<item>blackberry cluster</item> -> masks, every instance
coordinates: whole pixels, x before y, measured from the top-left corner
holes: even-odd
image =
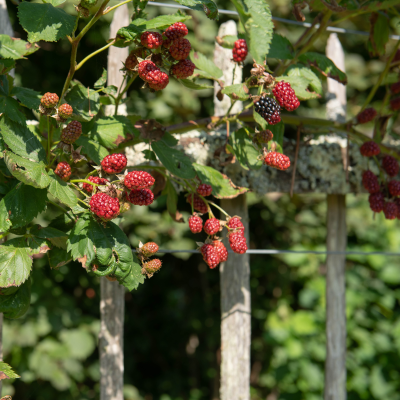
[[[201,246],[200,250],[204,260],[208,266],[212,269],[217,267],[220,262],[220,259],[219,252],[212,244],[206,243]]]
[[[232,51],[233,60],[239,63],[244,61],[245,60],[248,53],[248,49],[246,41],[243,39],[239,39],[235,41],[233,50]]]
[[[99,185],[105,185],[109,182],[107,179],[98,177],[96,176],[90,176],[86,179],[89,181]],[[95,187],[94,186],[89,184],[90,183],[83,183],[83,190],[84,190],[89,193],[91,193],[93,192]],[[96,189],[95,192],[97,191]]]
[[[265,130],[260,132],[258,132],[255,136],[253,140],[262,144],[270,142],[273,138],[273,133],[269,130]]]
[[[207,220],[204,225],[204,231],[205,231],[207,235],[211,236],[214,235],[219,232],[220,228],[220,222],[218,219],[214,218],[211,218]]]
[[[53,109],[57,104],[59,100],[59,98],[57,94],[48,92],[44,94],[41,99],[41,106],[47,109]]]
[[[376,118],[377,112],[374,108],[366,108],[366,109],[359,113],[356,118],[359,124],[364,124],[369,122]]]
[[[373,141],[370,141],[363,143],[360,148],[360,154],[366,157],[372,157],[377,155],[380,153],[380,149],[378,145]]]
[[[146,242],[140,249],[140,251],[143,256],[147,258],[152,256],[156,254],[158,252],[159,248],[159,246],[154,242]]]
[[[294,91],[291,87],[290,83],[283,81],[279,81],[275,86],[273,90],[273,94],[278,101],[281,107],[283,107],[289,111],[293,111],[299,107],[300,103]]]
[[[397,82],[393,84],[390,87],[390,89],[393,94],[397,94],[400,93],[400,82]]]
[[[90,205],[91,211],[104,221],[109,221],[115,218],[119,215],[120,209],[119,202],[117,198],[113,198],[104,193],[96,193],[91,197],[90,201]]]
[[[106,156],[101,162],[101,165],[103,170],[108,174],[116,174],[122,172],[125,168],[127,164],[127,159],[125,155],[121,153],[117,153]]]
[[[150,189],[146,188],[136,190],[132,190],[129,194],[128,198],[131,203],[135,205],[143,206],[147,206],[153,203],[154,199],[154,195],[152,191]]]
[[[69,104],[65,103],[66,104],[62,104],[58,109],[58,116],[61,121],[66,120],[72,115],[73,111],[72,107]]]
[[[156,49],[162,46],[163,40],[162,35],[156,32],[151,32],[147,31],[142,33],[141,38],[140,38],[142,46],[143,46],[149,49]]]
[[[55,174],[59,176],[62,180],[67,181],[69,180],[71,173],[71,167],[68,163],[64,162],[60,162],[56,167],[56,168],[54,171]]]
[[[187,198],[187,202],[190,204],[193,203],[193,208],[203,214],[208,212],[208,208],[205,202],[196,194],[189,194]]]
[[[182,60],[180,61],[172,67],[171,72],[177,79],[185,79],[193,75],[195,67],[195,64],[191,61],[187,59],[186,60]]]
[[[394,111],[396,111],[400,109],[400,97],[396,97],[398,98],[391,99],[390,102],[390,108]]]
[[[130,190],[147,188],[153,185],[155,181],[154,177],[150,174],[144,171],[132,171],[127,174],[124,179],[124,184],[126,188]]]
[[[202,231],[203,227],[203,220],[197,215],[193,215],[188,219],[189,227],[192,233],[199,233]]]
[[[393,157],[389,155],[385,155],[382,161],[382,166],[386,173],[391,177],[393,177],[397,175],[399,171],[399,164],[397,160]]]
[[[380,186],[378,181],[378,177],[372,172],[368,170],[363,173],[362,179],[362,183],[365,189],[371,194],[376,193],[380,191]]]
[[[60,136],[61,141],[65,143],[70,144],[74,143],[80,136],[82,132],[82,124],[78,121],[72,121],[62,130],[61,137]]]
[[[280,117],[281,108],[277,102],[273,99],[269,97],[261,97],[255,104],[255,111],[263,117],[270,125],[274,125],[280,122],[281,118]]]
[[[138,71],[139,75],[143,80],[149,84],[149,87],[156,91],[164,89],[169,83],[169,78],[167,74],[163,72],[157,67],[155,63],[149,60],[145,60],[140,62],[138,67]]]
[[[155,272],[159,271],[162,265],[162,263],[160,259],[154,259],[147,262],[142,265],[142,273],[145,274],[150,278]]]
[[[191,48],[191,46],[190,41],[184,38],[180,38],[175,40],[174,40],[169,47],[169,52],[172,57],[176,60],[182,60],[186,59],[189,55]]]
[[[204,197],[211,195],[212,191],[212,186],[207,184],[200,184],[197,188],[196,190],[198,194]]]
[[[188,33],[188,29],[184,23],[180,22],[177,22],[167,28],[163,34],[168,40],[172,41],[183,37],[187,35]]]
[[[264,157],[264,164],[283,171],[284,170],[288,169],[290,166],[290,161],[289,157],[283,154],[276,152],[268,152]]]

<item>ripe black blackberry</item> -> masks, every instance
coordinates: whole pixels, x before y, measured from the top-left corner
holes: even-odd
[[[279,105],[274,99],[267,97],[261,97],[255,104],[255,111],[261,115],[267,122],[274,124],[276,123],[275,121],[276,117],[280,115],[280,113],[281,109]]]

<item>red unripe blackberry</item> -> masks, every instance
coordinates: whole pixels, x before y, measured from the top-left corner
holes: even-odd
[[[203,227],[203,223],[202,219],[198,216],[197,215],[193,215],[188,219],[189,227],[192,233],[199,233],[201,232]]]
[[[189,194],[188,198],[187,196],[187,201],[190,205],[193,202],[193,205],[194,209],[198,211],[203,214],[203,213],[207,213],[208,209],[208,208],[205,202],[196,194]],[[194,200],[193,200],[193,196],[194,196]]]
[[[212,186],[207,184],[200,184],[197,188],[197,190],[196,190],[198,194],[204,197],[211,195],[212,191]]]
[[[392,61],[392,62],[396,62],[400,61],[400,49],[398,50],[397,51]]]
[[[46,108],[54,108],[57,104],[59,100],[59,98],[57,94],[48,92],[44,94],[41,99],[41,105]]]
[[[262,143],[267,143],[273,139],[273,133],[269,130],[266,130],[259,132],[255,135],[254,139],[259,142]]]
[[[90,205],[91,211],[95,214],[100,218],[106,221],[112,220],[118,216],[120,211],[120,207],[119,202],[117,198],[113,198],[104,193],[96,193],[91,197],[90,201]]]
[[[217,267],[220,261],[220,258],[219,253],[215,247],[213,245],[209,244],[204,244],[200,249],[201,252],[204,260],[211,269]]]
[[[236,62],[243,62],[248,54],[248,50],[246,41],[243,39],[239,39],[234,43],[234,47],[232,51],[233,59]]]
[[[143,46],[149,49],[155,49],[161,46],[163,42],[162,35],[156,32],[152,32],[146,31],[141,34],[141,38],[140,38],[142,46]]]
[[[136,55],[132,52],[133,53],[130,53],[125,62],[125,68],[131,71],[133,71],[136,67],[138,64],[138,60]]]
[[[152,186],[154,184],[155,180],[152,175],[144,171],[132,171],[127,174],[124,179],[124,186],[131,190],[136,189],[140,189]]]
[[[69,164],[65,162],[59,162],[54,172],[55,174],[59,176],[62,180],[67,181],[69,180],[71,173],[71,168]]]
[[[278,101],[280,105],[289,111],[293,111],[299,107],[300,103],[294,91],[291,87],[290,83],[283,81],[279,81],[275,86],[273,90],[273,94]]]
[[[400,82],[397,82],[393,84],[390,87],[390,89],[393,94],[397,94],[400,93]]]
[[[370,193],[376,193],[380,191],[380,186],[378,181],[378,177],[372,172],[368,170],[363,173],[362,179],[362,183],[365,189]]]
[[[400,196],[400,181],[392,180],[388,183],[388,189],[389,191],[392,196]]]
[[[389,155],[385,155],[382,161],[382,166],[383,168],[389,176],[393,177],[397,175],[399,171],[399,164],[397,160],[393,157]]]
[[[396,218],[398,214],[398,208],[396,203],[392,202],[385,202],[383,209],[384,214],[386,219],[393,220],[391,219],[396,219]]]
[[[111,154],[107,156],[102,160],[101,165],[103,170],[108,174],[116,174],[122,172],[122,170],[126,167],[127,163],[127,159],[125,155],[120,153],[114,153],[116,154]]]
[[[99,185],[106,185],[107,182],[110,182],[107,179],[98,177],[99,176],[89,176],[87,179],[87,180]],[[87,183],[83,183],[83,188],[86,192],[91,193],[93,192],[93,190],[95,187]]]
[[[147,77],[150,72],[159,71],[159,69],[154,62],[153,62],[149,60],[145,60],[141,62],[140,61],[138,68],[138,73],[140,77],[141,78],[146,81],[147,81]]]
[[[229,240],[230,246],[233,252],[240,254],[244,254],[247,250],[247,246],[246,239],[241,232],[234,232],[229,235]]]
[[[186,25],[181,22],[177,22],[167,28],[163,34],[168,39],[172,41],[183,37],[187,35],[188,33],[188,29]]]
[[[243,236],[244,234],[244,230],[245,230],[244,226],[239,217],[233,217],[229,219],[227,226],[229,230],[233,230],[236,232],[240,232]]]
[[[195,67],[195,64],[191,61],[187,59],[179,61],[176,65],[172,67],[171,71],[174,76],[178,79],[185,79],[193,75]]]
[[[191,49],[191,46],[190,41],[184,38],[179,38],[175,40],[174,40],[170,46],[169,49],[170,55],[176,60],[183,60],[187,58],[189,54]]]
[[[73,109],[69,104],[65,103],[58,108],[58,115],[63,119],[67,119],[72,115],[73,111]]]
[[[390,101],[390,108],[395,111],[396,111],[400,109],[400,97],[396,98],[395,98],[391,100]]]
[[[377,113],[377,111],[373,108],[366,108],[366,109],[359,113],[356,118],[359,124],[363,124],[367,123],[371,121],[376,117]]]
[[[140,249],[140,250],[144,257],[150,257],[157,253],[158,249],[159,251],[159,246],[154,242],[146,242]]]
[[[61,141],[65,143],[70,144],[74,143],[80,136],[82,132],[82,124],[78,121],[72,121],[62,130],[61,137]]]
[[[219,220],[215,218],[207,219],[204,225],[204,230],[209,236],[216,234],[220,229],[220,222]]]
[[[163,47],[167,48],[168,50],[169,48],[173,42],[173,40],[165,39],[163,42]]]
[[[220,260],[220,262],[224,262],[227,261],[228,257],[228,252],[225,246],[222,242],[218,240],[214,240],[213,243],[214,248],[217,250]]]
[[[264,160],[264,164],[275,168],[281,170],[285,170],[289,168],[290,166],[290,161],[289,157],[283,154],[276,152],[270,152],[265,155]]]
[[[148,275],[151,275],[161,269],[162,263],[160,259],[154,259],[152,260],[147,262],[142,265],[143,268]]]
[[[361,155],[368,157],[370,157],[378,155],[380,153],[380,149],[378,145],[373,141],[370,141],[363,143],[360,148],[360,151]]]
[[[381,212],[383,210],[385,202],[383,193],[379,192],[378,193],[370,194],[369,198],[369,202],[371,210],[377,213]]]
[[[132,190],[129,195],[129,200],[132,204],[142,206],[147,206],[153,203],[154,199],[154,195],[152,191],[151,190],[147,188],[142,188],[144,189]]]
[[[162,90],[167,86],[169,82],[169,78],[167,74],[165,72],[159,71],[155,71],[157,72],[152,72],[147,76],[148,78],[147,82],[149,83],[149,87],[154,90],[157,91]]]

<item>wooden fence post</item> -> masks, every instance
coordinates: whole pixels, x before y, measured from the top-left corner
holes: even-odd
[[[326,281],[326,348],[325,379],[324,400],[346,400],[346,390],[346,308],[345,285],[345,269],[346,259],[345,255],[327,255],[326,266],[327,270]],[[347,244],[346,213],[345,194],[328,194],[327,199],[327,251],[345,251]],[[346,112],[346,87],[333,79],[328,79],[328,90],[330,98],[327,104],[327,118],[345,122]],[[344,71],[345,70],[343,49],[336,34],[331,34],[328,40],[326,51],[327,56],[334,61],[337,67]]]
[[[100,369],[101,376],[100,389],[100,400],[123,400],[123,386],[124,364],[123,344],[124,322],[125,288],[116,281],[112,282],[103,277],[100,280],[101,298],[100,303],[101,325],[99,337]],[[108,55],[108,85],[120,86],[124,77],[120,71],[123,62],[128,57],[128,48],[122,48],[110,47]],[[118,29],[129,24],[129,13],[127,5],[123,5],[115,11],[110,28],[110,37],[114,38]]]
[[[249,278],[250,273],[249,264],[249,256],[230,253],[227,262],[220,265],[221,306],[221,369],[220,400],[250,400],[250,355],[251,333],[250,287]],[[240,83],[242,79],[242,70],[231,62],[232,54],[231,50],[223,48],[216,43],[214,55],[214,62],[223,72],[223,80],[228,84],[232,83],[233,72],[235,74],[234,83]],[[226,199],[221,201],[221,206],[232,216],[237,215],[241,217],[244,224],[247,240],[249,240],[249,229],[246,196],[242,195],[234,199]],[[220,86],[215,82],[214,101],[214,115],[222,115],[226,113],[231,105],[231,101],[226,95],[221,102],[216,98]],[[237,30],[235,21],[229,21],[221,25],[218,33],[220,37],[227,35],[237,35]],[[237,101],[231,112],[239,112],[242,108],[242,103]],[[230,247],[225,238],[225,246]]]

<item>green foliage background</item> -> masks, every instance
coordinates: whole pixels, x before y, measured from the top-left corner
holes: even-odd
[[[217,270],[209,270],[199,257],[182,254],[178,256],[163,256],[163,269],[138,290],[126,295],[125,356],[126,400],[204,400],[218,397],[219,373],[219,275]],[[6,321],[3,334],[5,359],[21,375],[21,379],[5,383],[5,393],[14,394],[14,400],[47,399],[98,399],[99,381],[97,335],[99,328],[99,280],[86,274],[77,262],[56,270],[49,269],[45,258],[35,260],[32,275],[32,307],[22,320]],[[252,399],[313,400],[322,398],[324,350],[324,257],[309,255],[288,255],[284,256],[251,256],[252,320]],[[400,345],[400,275],[397,258],[378,256],[360,257],[350,256],[347,263],[348,367],[348,399],[400,399],[399,359]],[[304,249],[325,249],[325,196],[267,197],[260,199],[249,194],[251,248]],[[173,81],[163,93],[139,92],[139,82],[130,92],[129,106],[134,113],[170,124],[213,114],[211,91],[189,91]],[[194,248],[194,237],[184,225],[173,224],[165,209],[165,198],[161,197],[148,209],[136,208],[126,219],[124,229],[135,247],[139,240],[154,240],[164,248]],[[68,69],[70,45],[66,39],[57,44],[41,42],[42,50],[17,63],[16,85],[26,86],[41,92],[60,92]],[[398,222],[383,221],[382,215],[372,221],[365,196],[348,196],[349,249],[399,251]],[[383,69],[383,59],[369,57],[365,36],[340,35],[346,54],[348,80],[349,116],[357,113],[375,76]],[[191,13],[189,40],[196,49],[211,57],[218,26],[200,13]],[[79,48],[78,59],[102,46],[107,38],[111,15],[106,15],[85,37]],[[75,75],[85,85],[93,85],[106,65],[106,53],[100,53]],[[324,99],[303,102],[298,113],[324,117]],[[271,4],[272,15],[292,19],[290,1],[278,0]],[[301,28],[276,23],[279,33],[294,41],[303,32]],[[17,38],[26,39],[26,34],[18,24],[15,4],[7,2]],[[360,17],[340,25],[350,29],[369,30],[368,18]],[[151,16],[172,11],[164,8],[147,7]],[[324,52],[327,34],[316,45],[316,51]],[[232,8],[231,1],[221,0],[216,2],[220,8]],[[39,216],[38,222],[44,224],[51,216],[51,212]],[[398,18],[389,22],[399,34]],[[63,7],[72,11],[73,3],[67,2]],[[189,211],[182,199],[181,209]],[[315,15],[306,15],[309,21]],[[228,19],[221,16],[220,23]]]

